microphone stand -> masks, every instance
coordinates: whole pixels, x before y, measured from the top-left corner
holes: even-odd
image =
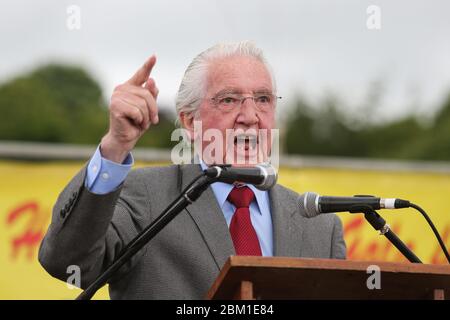
[[[75,299],[78,300],[90,300],[96,291],[106,284],[113,274],[154,237],[171,221],[190,204],[197,200],[200,196],[208,187],[211,183],[215,182],[215,179],[208,177],[203,173],[194,180],[156,219],[132,240],[130,242],[121,252],[114,262],[85,290]]]
[[[420,259],[404,244],[390,228],[386,222],[376,211],[369,207],[366,207],[360,210],[363,212],[366,219],[374,229],[380,232],[380,235],[384,235],[408,260],[413,263],[422,263]]]

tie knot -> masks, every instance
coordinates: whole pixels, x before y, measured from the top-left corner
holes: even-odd
[[[250,204],[254,199],[254,193],[249,187],[245,186],[243,187],[239,187],[241,188],[234,187],[228,196],[228,200],[237,208],[241,208],[244,207],[248,208]]]

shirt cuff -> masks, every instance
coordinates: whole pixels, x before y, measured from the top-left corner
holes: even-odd
[[[121,164],[103,158],[100,151],[100,146],[98,146],[88,165],[85,185],[91,193],[100,194],[106,194],[114,191],[124,182],[134,163],[134,159],[131,153],[129,153],[123,163]]]

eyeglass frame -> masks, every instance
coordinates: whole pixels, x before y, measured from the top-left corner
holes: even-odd
[[[242,106],[242,105],[246,99],[252,99],[256,107],[257,106],[258,108],[258,105],[255,99],[256,99],[263,96],[269,96],[273,99],[273,103],[272,107],[276,105],[277,100],[282,99],[282,97],[275,94],[274,93],[264,92],[257,93],[249,96],[246,96],[240,93],[234,92],[226,92],[207,99],[211,100],[216,107],[218,107],[219,103],[217,100],[222,97],[228,95],[234,95],[238,97],[233,97],[233,98],[238,100],[238,102],[237,106]]]

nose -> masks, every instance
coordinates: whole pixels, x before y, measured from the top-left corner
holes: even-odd
[[[236,122],[243,124],[247,126],[250,126],[255,124],[258,123],[259,119],[257,115],[257,108],[255,103],[252,97],[246,97],[242,102],[242,103],[239,109],[239,113]]]

